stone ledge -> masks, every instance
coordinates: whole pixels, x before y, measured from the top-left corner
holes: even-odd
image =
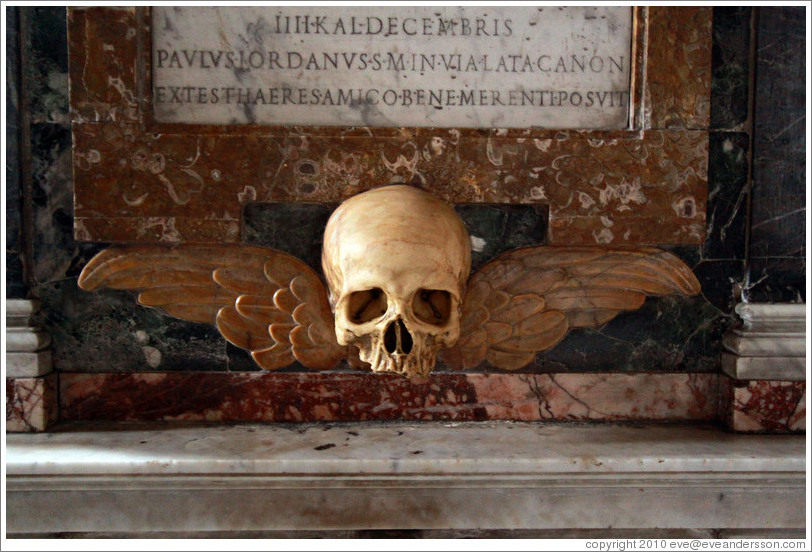
[[[7,436],[7,529],[9,533],[194,531],[401,529],[599,529],[603,528],[754,529],[799,529],[805,527],[805,445],[803,436],[747,436],[731,434],[709,426],[655,425],[489,423],[392,423],[225,426],[95,430],[76,428],[48,434]]]
[[[793,381],[806,381],[806,359],[802,357],[773,357],[741,356],[723,351],[722,356],[722,371],[729,376],[738,380],[770,380]]]
[[[728,351],[743,356],[768,357],[805,357],[806,337],[806,304],[765,304],[741,303],[736,306],[735,310],[742,320],[742,327],[729,330],[723,338],[723,345]]]
[[[30,326],[34,315],[38,313],[41,307],[41,303],[37,300],[17,299],[6,299],[5,304],[5,311],[6,323],[8,328],[21,327],[26,327]]]

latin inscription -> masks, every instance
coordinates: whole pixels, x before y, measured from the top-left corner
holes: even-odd
[[[153,104],[157,121],[205,124],[270,124],[372,126],[543,128],[627,128],[629,119],[631,60],[631,7],[394,7],[326,7],[152,8],[152,38]]]

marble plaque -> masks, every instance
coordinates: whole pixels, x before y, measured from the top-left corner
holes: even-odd
[[[398,127],[626,129],[630,120],[632,7],[398,7],[256,7],[152,7],[152,76],[154,119],[166,123]]]

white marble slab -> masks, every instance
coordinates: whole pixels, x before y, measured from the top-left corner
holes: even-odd
[[[367,126],[624,129],[628,126],[631,73],[632,7],[476,6],[381,6],[255,7],[152,7],[152,67],[154,111],[157,121],[205,124],[271,124]]]
[[[31,325],[41,306],[39,301],[12,299],[8,299],[5,303],[6,326],[5,331],[5,356],[4,373],[7,378],[31,378],[49,374],[52,370],[52,361],[50,349],[51,339],[50,335],[39,328]]]
[[[806,358],[802,356],[741,356],[723,351],[722,356],[722,372],[738,380],[800,381],[806,381],[806,369],[807,365]]]
[[[209,427],[106,431],[75,430],[48,434],[7,436],[7,528],[12,534],[66,531],[219,531],[399,528],[441,529],[490,528],[498,529],[634,528],[797,529],[804,526],[805,463],[803,436],[741,436],[706,427],[501,423],[361,424]]]

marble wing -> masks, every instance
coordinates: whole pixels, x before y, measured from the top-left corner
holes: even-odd
[[[160,309],[175,317],[190,321],[214,324],[228,341],[250,352],[260,367],[271,370],[286,366],[297,360],[307,367],[315,369],[330,369],[345,356],[347,351],[336,342],[333,317],[323,283],[311,268],[291,255],[268,248],[242,245],[183,245],[172,247],[146,246],[114,246],[98,254],[86,265],[79,279],[79,286],[86,290],[105,288],[139,290],[139,304]]]
[[[642,305],[647,295],[698,294],[701,287],[691,270],[680,260],[668,252],[654,248],[639,248],[618,249],[590,246],[565,247],[539,246],[515,250],[499,256],[478,270],[470,279],[462,307],[460,338],[455,346],[443,352],[442,359],[450,367],[458,369],[474,368],[485,360],[497,367],[508,370],[520,369],[534,360],[536,353],[554,347],[571,329],[600,325],[610,320],[622,311],[638,309]]]

